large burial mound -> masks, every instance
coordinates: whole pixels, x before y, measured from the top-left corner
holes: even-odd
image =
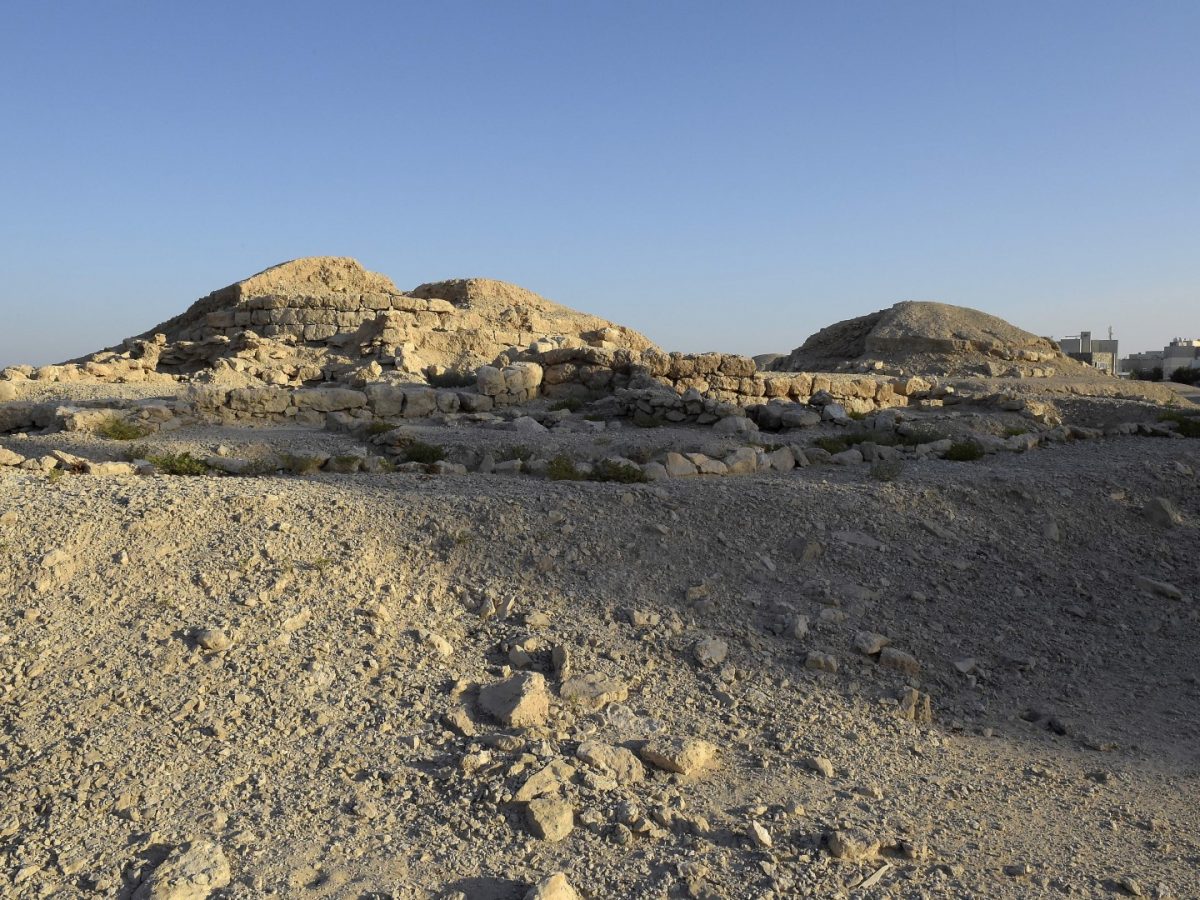
[[[275,381],[305,381],[338,376],[357,365],[373,363],[411,375],[448,369],[469,371],[513,348],[524,349],[536,340],[562,347],[588,346],[639,351],[655,346],[641,334],[608,321],[564,307],[515,285],[488,279],[464,279],[423,284],[411,292],[401,291],[387,276],[367,271],[354,258],[314,257],[287,262],[220,289],[197,301],[186,311],[115,348],[91,356],[92,370],[130,352],[147,363],[142,369],[169,374],[192,373],[205,369],[270,369]]]
[[[1066,357],[1054,342],[1017,328],[1003,319],[969,308],[940,303],[908,301],[861,317],[842,321],[822,329],[789,354],[767,363],[772,371],[833,371],[879,369],[898,369],[910,373],[949,375],[1028,376],[1058,374],[1093,376],[1095,371]]]

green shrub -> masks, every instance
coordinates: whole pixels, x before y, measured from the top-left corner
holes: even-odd
[[[281,460],[272,456],[269,456],[247,461],[246,465],[242,470],[240,474],[246,477],[259,477],[273,475],[284,465]]]
[[[1162,422],[1176,422],[1178,433],[1189,438],[1200,438],[1200,413],[1189,414],[1181,412],[1164,412],[1159,415],[1158,420]]]
[[[938,442],[947,438],[947,434],[934,428],[925,427],[916,429],[900,437],[900,443],[906,446],[917,446],[923,444]]]
[[[585,405],[583,400],[575,397],[568,397],[556,402],[549,407],[550,411],[557,411],[566,410],[573,413],[576,412]]]
[[[1186,367],[1179,367],[1174,370],[1171,375],[1170,380],[1177,383],[1192,385],[1200,384],[1200,368]]]
[[[944,458],[954,461],[974,461],[980,459],[985,455],[982,447],[978,444],[972,441],[961,441],[959,442],[954,442],[946,453]]]
[[[432,464],[445,459],[447,454],[444,448],[411,438],[400,447],[405,461],[427,464]]]
[[[848,449],[850,445],[848,441],[840,437],[832,437],[826,436],[817,438],[811,444],[831,454],[835,454],[843,452]]]
[[[1013,437],[1029,433],[1029,428],[1018,426],[1009,426],[1004,429],[1004,435],[1007,437]]]
[[[47,480],[52,485],[60,483],[64,478],[66,474],[64,469],[56,467],[47,473]]]
[[[321,462],[320,457],[312,455],[301,455],[285,454],[282,458],[283,468],[288,472],[295,475],[306,475],[313,474],[320,470]]]
[[[459,388],[476,386],[476,377],[474,373],[457,370],[448,370],[441,373],[432,373],[426,372],[426,379],[430,386],[437,388]]]
[[[643,483],[649,481],[646,475],[638,466],[627,463],[610,460],[603,460],[595,464],[589,476],[589,480],[601,482],[636,483]]]
[[[891,460],[879,460],[872,465],[869,472],[871,478],[878,481],[889,482],[897,480],[903,472],[903,465],[901,461],[897,459]]]
[[[526,461],[533,457],[533,450],[525,445],[511,445],[496,452],[494,458],[499,462],[517,460]]]
[[[390,422],[382,421],[376,421],[371,423],[366,427],[365,432],[367,436],[377,436],[388,432],[394,429],[396,425]]]
[[[171,453],[152,455],[145,457],[163,474],[183,476],[200,476],[209,472],[209,466],[203,461],[196,458],[189,452]]]
[[[586,476],[577,467],[574,461],[563,453],[548,461],[547,475],[550,480],[584,480]]]
[[[114,414],[102,421],[95,429],[95,433],[99,436],[109,440],[124,441],[136,440],[144,437],[150,433],[148,429]]]

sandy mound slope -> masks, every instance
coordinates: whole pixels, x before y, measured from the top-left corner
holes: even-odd
[[[774,371],[830,371],[879,367],[875,364],[911,371],[950,375],[1000,375],[1014,365],[1028,375],[1054,374],[1044,369],[1087,375],[1093,370],[1065,357],[1054,342],[1025,331],[997,317],[972,309],[939,302],[900,302],[890,308],[831,325],[808,338],[802,346],[769,364]]]

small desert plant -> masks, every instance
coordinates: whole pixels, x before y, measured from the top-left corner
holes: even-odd
[[[385,421],[374,421],[366,427],[365,432],[367,436],[377,436],[393,430],[396,426],[392,423]]]
[[[138,440],[150,433],[148,429],[118,416],[114,415],[103,420],[95,429],[95,433],[99,436],[109,440],[122,441]]]
[[[574,461],[568,456],[561,454],[548,461],[547,476],[550,480],[585,480],[585,474],[579,470]]]
[[[282,459],[284,469],[293,475],[306,475],[315,473],[320,470],[321,457],[313,455],[303,455],[285,454]]]
[[[426,372],[426,378],[430,386],[437,388],[457,388],[473,386],[477,383],[475,373],[456,370],[447,370],[439,373]]]
[[[601,482],[634,483],[643,483],[649,480],[646,475],[638,466],[627,463],[610,460],[602,460],[594,465],[593,469],[589,476],[589,480]]]
[[[974,461],[984,457],[984,451],[982,447],[973,441],[959,441],[952,443],[950,448],[946,451],[945,458],[954,461]]]
[[[146,457],[158,470],[164,474],[182,476],[200,476],[209,472],[209,466],[203,461],[194,457],[189,451],[180,453],[169,453],[153,455]]]
[[[576,412],[584,406],[584,401],[575,397],[568,397],[556,402],[549,407],[550,411],[557,411],[566,410],[573,413]]]
[[[826,436],[817,438],[813,441],[813,445],[831,454],[835,454],[843,452],[849,448],[849,443],[843,438]]]
[[[411,439],[402,445],[400,449],[406,461],[427,464],[433,464],[446,458],[446,452],[444,448],[415,439]]]
[[[903,472],[903,465],[901,461],[896,459],[890,460],[879,460],[872,465],[869,471],[870,477],[875,480],[885,482],[891,482],[897,480]]]
[[[55,467],[55,468],[50,470],[47,474],[48,483],[55,485],[60,483],[64,478],[66,474],[64,469]]]
[[[1188,414],[1181,412],[1163,412],[1158,417],[1159,422],[1176,422],[1178,433],[1189,438],[1200,438],[1200,414]]]
[[[240,473],[241,475],[249,477],[258,477],[272,475],[276,473],[283,465],[282,461],[276,457],[268,456],[248,461]]]
[[[526,461],[533,457],[533,450],[525,445],[511,445],[498,451],[494,456],[497,462],[517,460]]]
[[[907,446],[917,446],[923,444],[934,443],[946,439],[948,435],[938,430],[926,427],[914,429],[914,430],[900,438],[901,443]]]
[[[848,414],[849,418],[856,421],[860,421],[866,418],[866,413],[859,411],[850,411],[846,414]]]
[[[1004,435],[1007,437],[1013,437],[1029,433],[1029,428],[1018,426],[1009,426],[1004,429]]]
[[[659,447],[638,447],[627,450],[624,455],[634,462],[643,465],[651,462],[661,453],[663,448]]]

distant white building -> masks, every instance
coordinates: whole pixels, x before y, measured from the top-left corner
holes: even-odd
[[[1170,342],[1164,349],[1163,368],[1165,377],[1178,368],[1200,368],[1200,340],[1177,338]]]
[[[1063,353],[1078,361],[1083,362],[1112,375],[1117,374],[1118,360],[1118,341],[1112,338],[1112,329],[1109,328],[1109,339],[1093,339],[1091,331],[1083,331],[1079,335],[1065,337],[1058,342]]]
[[[1133,354],[1120,360],[1118,372],[1129,373],[1140,370],[1149,370],[1161,367],[1164,378],[1169,378],[1172,372],[1180,368],[1200,368],[1200,339],[1175,338],[1160,351],[1147,351]]]

